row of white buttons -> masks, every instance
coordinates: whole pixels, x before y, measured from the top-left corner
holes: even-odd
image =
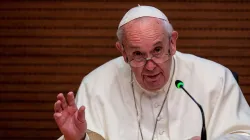
[[[163,130],[159,131],[159,135],[163,135],[165,132],[166,131]],[[161,105],[157,103],[154,103],[154,107],[157,108]],[[163,119],[160,115],[157,119],[157,121],[159,121]],[[157,136],[155,134],[154,139],[155,140],[157,140]]]
[[[160,116],[158,116],[157,121],[163,120],[162,119],[162,117]],[[156,108],[160,106],[158,103],[155,103],[154,106]]]

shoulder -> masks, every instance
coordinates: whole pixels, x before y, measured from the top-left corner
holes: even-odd
[[[200,90],[204,91],[207,91],[207,93],[213,92],[220,93],[220,92],[225,85],[225,83],[229,83],[237,85],[237,83],[233,76],[232,72],[229,69],[222,65],[213,61],[206,59],[190,54],[186,54],[178,52],[175,56],[175,58],[177,65],[177,70],[176,68],[177,73],[182,75],[183,76],[181,77],[186,79],[186,83],[187,83],[191,84],[188,86],[194,86],[194,90],[196,88],[203,88]],[[192,82],[189,81],[191,80]]]
[[[130,72],[130,67],[123,59],[123,57],[119,57],[114,59],[113,59],[100,66],[91,72],[87,75],[86,75],[82,81],[80,88],[86,88],[87,91],[88,89],[88,93],[94,93],[98,91],[99,93],[100,91],[104,92],[104,89],[109,89],[112,85],[113,83],[118,84],[128,76]]]
[[[234,93],[230,90],[233,88],[239,89],[239,87],[236,81],[233,76],[232,72],[229,69],[222,65],[213,61],[189,54],[186,54],[178,52],[174,57],[176,61],[177,66],[176,69],[178,75],[176,77],[183,80],[185,83],[186,87],[188,87],[190,92],[195,96],[198,101],[204,105],[208,103],[207,105],[212,111],[219,98],[223,97],[224,95],[239,94],[236,92]]]
[[[126,63],[125,62],[122,57],[118,57],[118,58],[113,59],[109,61],[95,69],[87,75],[85,76],[84,81],[84,82],[89,83],[96,80],[102,80],[108,78],[109,80],[113,78],[114,78],[122,73],[127,72],[129,69],[129,65]]]
[[[182,66],[186,68],[192,72],[196,72],[194,73],[199,74],[205,76],[219,77],[221,78],[225,76],[225,72],[228,72],[229,70],[229,69],[222,65],[216,62],[190,54],[180,53],[182,52],[177,52],[175,56],[176,59],[181,65]]]

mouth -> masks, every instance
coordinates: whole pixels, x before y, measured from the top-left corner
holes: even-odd
[[[144,76],[147,81],[151,81],[151,82],[155,81],[160,77],[160,73],[153,75],[146,75]]]

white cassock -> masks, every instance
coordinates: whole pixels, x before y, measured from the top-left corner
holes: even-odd
[[[233,76],[230,70],[214,62],[191,55],[177,52],[172,59],[171,75],[165,86],[160,90],[155,93],[151,93],[141,88],[135,79],[134,75],[131,76],[131,70],[129,65],[125,63],[122,57],[117,58],[106,63],[93,71],[84,78],[77,94],[77,107],[84,105],[86,114],[87,126],[89,130],[96,132],[103,136],[107,140],[141,140],[141,133],[144,140],[151,140],[152,138],[156,140],[184,140],[189,139],[194,136],[201,136],[202,118],[201,113],[198,107],[182,89],[177,89],[175,85],[175,80],[180,80],[184,82],[184,87],[203,108],[205,115],[205,121],[207,133],[207,140],[221,139],[222,140],[230,139],[250,140],[250,109],[243,95],[241,90]],[[153,137],[154,128],[155,132]]]

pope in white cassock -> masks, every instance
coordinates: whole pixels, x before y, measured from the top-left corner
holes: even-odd
[[[195,102],[182,89],[178,89],[175,84],[175,80],[181,80],[185,84],[184,87],[198,103],[202,106],[204,113],[205,128],[207,140],[250,140],[250,110],[239,86],[233,76],[230,70],[219,64],[193,55],[183,53],[176,51],[176,43],[178,36],[178,32],[174,31],[166,16],[159,10],[150,6],[139,6],[129,10],[124,16],[119,25],[117,33],[118,40],[115,47],[121,52],[122,56],[112,60],[101,66],[93,71],[84,78],[75,99],[73,93],[69,92],[65,98],[62,93],[58,94],[54,109],[54,118],[63,136],[58,139],[75,140],[87,139],[94,140],[99,139],[112,140],[185,140],[189,139],[196,140],[205,139],[201,137],[201,133],[203,122],[201,111]]]

